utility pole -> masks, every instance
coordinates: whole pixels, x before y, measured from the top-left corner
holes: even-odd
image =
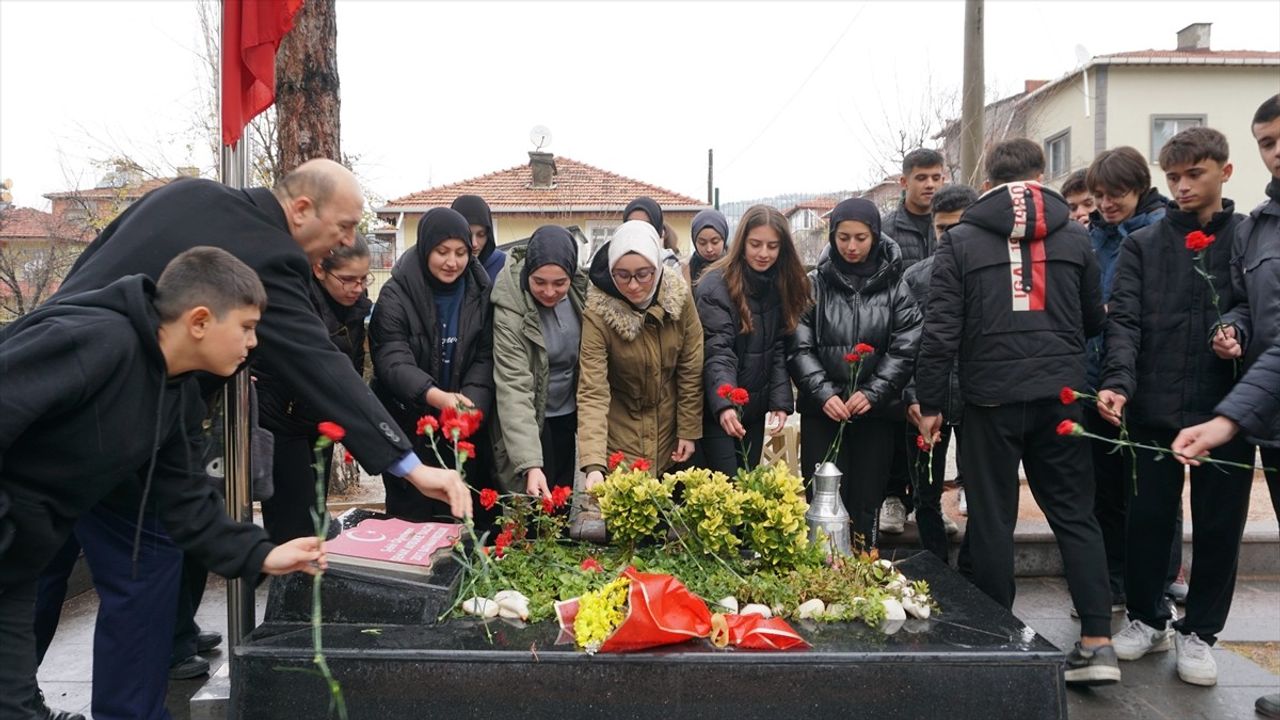
[[[707,201],[709,204],[714,202],[713,169],[713,149],[708,149],[708,165],[707,188]]]
[[[965,16],[962,100],[962,113],[960,129],[960,156],[962,181],[976,188],[982,183],[980,164],[983,155],[984,125],[984,0],[965,0]]]

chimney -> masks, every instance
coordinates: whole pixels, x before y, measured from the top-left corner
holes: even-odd
[[[530,151],[529,153],[532,176],[531,188],[540,189],[548,189],[554,187],[553,177],[557,172],[553,153]]]
[[[1047,80],[1024,80],[1024,93],[1029,94],[1049,83]]]
[[[199,168],[194,166],[181,166],[176,169],[178,175],[182,177],[189,177],[196,178],[200,176]]]
[[[1191,23],[1177,33],[1177,51],[1210,51],[1210,31],[1212,23]]]

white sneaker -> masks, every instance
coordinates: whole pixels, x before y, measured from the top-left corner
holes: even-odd
[[[942,517],[946,534],[950,536],[958,534],[959,530],[958,524],[946,514],[942,512]]]
[[[1155,629],[1138,620],[1131,620],[1121,631],[1112,636],[1112,644],[1119,659],[1128,661],[1137,660],[1149,653],[1167,651],[1170,646],[1171,629]]]
[[[1204,686],[1217,685],[1217,667],[1209,645],[1193,633],[1188,634],[1176,633],[1174,638],[1177,654],[1177,671],[1180,679],[1187,683]]]
[[[888,534],[900,534],[904,531],[907,512],[905,507],[898,497],[889,497],[883,502],[879,522],[879,528],[881,532]]]
[[[968,516],[968,512],[967,499],[964,487],[963,486],[958,489],[958,513],[963,516]]]

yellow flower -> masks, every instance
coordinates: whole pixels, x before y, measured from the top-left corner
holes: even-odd
[[[574,622],[575,642],[589,653],[595,653],[625,619],[630,580],[626,576],[620,576],[598,590],[586,592],[579,599],[578,612]]]

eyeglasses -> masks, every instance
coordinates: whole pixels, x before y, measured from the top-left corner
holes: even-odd
[[[367,274],[361,277],[354,277],[338,275],[330,271],[324,271],[330,276],[337,280],[347,290],[372,287],[375,277],[371,274]]]
[[[615,270],[611,274],[615,282],[620,286],[625,286],[629,284],[634,280],[638,285],[643,285],[653,280],[657,271],[655,268],[645,268],[632,272],[621,270]]]

